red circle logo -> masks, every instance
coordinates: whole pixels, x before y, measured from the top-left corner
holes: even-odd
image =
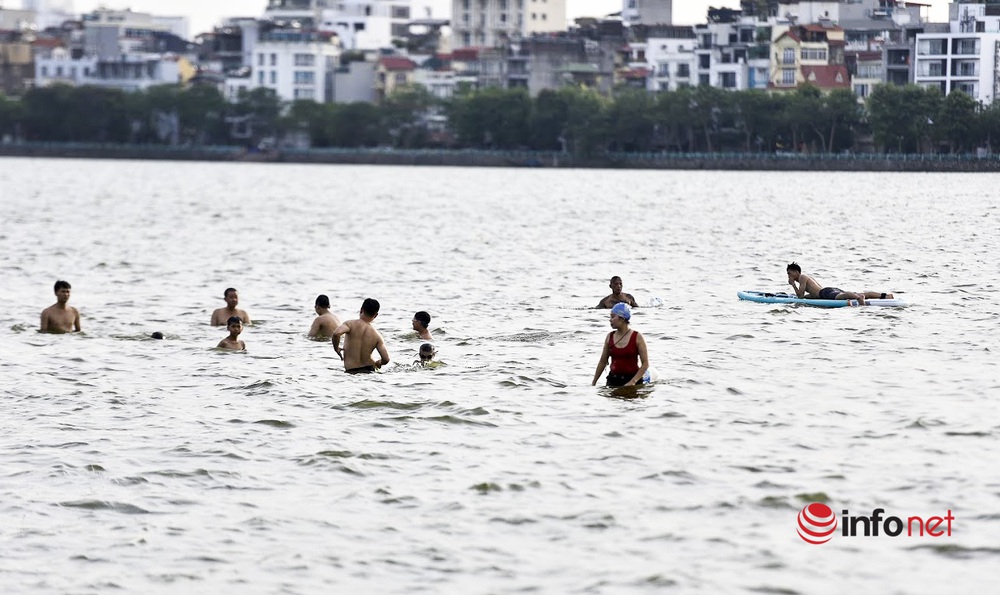
[[[837,528],[838,519],[830,507],[822,503],[814,502],[805,506],[798,514],[798,533],[801,538],[808,543],[817,545],[825,543],[831,539]]]

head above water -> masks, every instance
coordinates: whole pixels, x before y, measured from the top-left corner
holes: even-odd
[[[330,309],[330,301],[327,295],[321,294],[316,298],[315,305],[316,307]]]
[[[631,316],[631,312],[629,306],[623,302],[619,302],[611,308],[611,314],[615,315],[623,319],[627,322],[629,321]]]
[[[422,343],[419,349],[419,355],[421,360],[429,360],[433,358],[436,353],[436,349],[432,343]]]
[[[57,280],[54,285],[54,293],[58,293],[62,289],[66,289],[68,290],[72,288],[69,282],[62,280]]]
[[[786,268],[786,273],[801,273],[801,267],[795,262],[791,262],[793,263],[788,264]]]
[[[370,317],[374,318],[378,315],[380,307],[380,303],[376,300],[372,298],[366,298],[363,302],[361,309],[361,313]]]
[[[151,334],[151,338],[157,340],[163,340],[164,338],[164,334],[163,336],[162,332],[156,331]]]
[[[425,311],[417,311],[414,316],[414,320],[420,323],[424,329],[428,328],[431,321],[431,316]]]
[[[230,316],[227,321],[227,328],[235,325],[241,327],[243,323],[241,318],[237,316]]]
[[[609,286],[612,290],[616,294],[621,292],[623,286],[623,282],[620,276],[613,276],[610,280]]]

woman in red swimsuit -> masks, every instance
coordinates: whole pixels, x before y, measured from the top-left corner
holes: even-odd
[[[600,378],[610,358],[611,366],[607,379],[607,386],[631,386],[642,383],[642,379],[649,367],[646,342],[640,333],[629,328],[630,310],[626,304],[618,303],[611,309],[610,324],[614,330],[607,337],[592,383],[594,386]]]

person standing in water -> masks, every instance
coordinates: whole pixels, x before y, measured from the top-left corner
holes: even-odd
[[[71,285],[67,281],[59,280],[54,284],[54,291],[57,302],[44,310],[41,315],[41,332],[58,333],[81,332],[80,316],[77,309],[68,305],[71,293]]]
[[[243,329],[243,324],[241,319],[237,316],[231,316],[227,322],[227,328],[229,336],[221,341],[217,346],[218,349],[241,351],[246,351],[245,342],[238,338]]]
[[[234,316],[239,317],[242,323],[247,325],[252,324],[249,316],[246,311],[237,308],[239,301],[238,293],[236,289],[231,287],[224,290],[224,299],[227,305],[223,308],[218,308],[212,313],[211,326],[219,326],[228,325],[228,319]]]
[[[610,371],[607,377],[607,386],[615,387],[641,384],[644,375],[649,368],[647,347],[644,339],[638,331],[630,329],[631,309],[624,303],[618,303],[611,308],[610,324],[613,329],[604,343],[602,354],[593,378],[592,385],[596,385],[610,360]]]
[[[617,276],[613,276],[610,281],[609,286],[612,290],[611,294],[602,299],[596,307],[598,309],[607,309],[611,308],[618,303],[624,303],[631,307],[637,307],[634,297],[630,294],[622,292],[623,284],[621,277]]]
[[[343,322],[332,334],[332,344],[337,355],[343,360],[346,372],[350,374],[372,373],[389,362],[389,355],[384,344],[382,336],[371,324],[379,313],[380,305],[378,301],[371,298],[365,298],[359,313],[359,319]],[[377,350],[380,356],[379,361],[374,361],[371,356],[372,352]],[[344,349],[340,345],[340,339],[341,335],[346,335]]]
[[[313,322],[308,334],[312,338],[324,338],[332,337],[334,332],[341,324],[340,319],[330,311],[330,302],[328,296],[320,294],[316,299],[314,309],[317,315]]]

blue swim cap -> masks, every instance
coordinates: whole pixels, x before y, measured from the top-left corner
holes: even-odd
[[[629,306],[625,302],[620,302],[611,307],[611,313],[616,315],[626,320],[626,321],[630,320],[631,314]]]

